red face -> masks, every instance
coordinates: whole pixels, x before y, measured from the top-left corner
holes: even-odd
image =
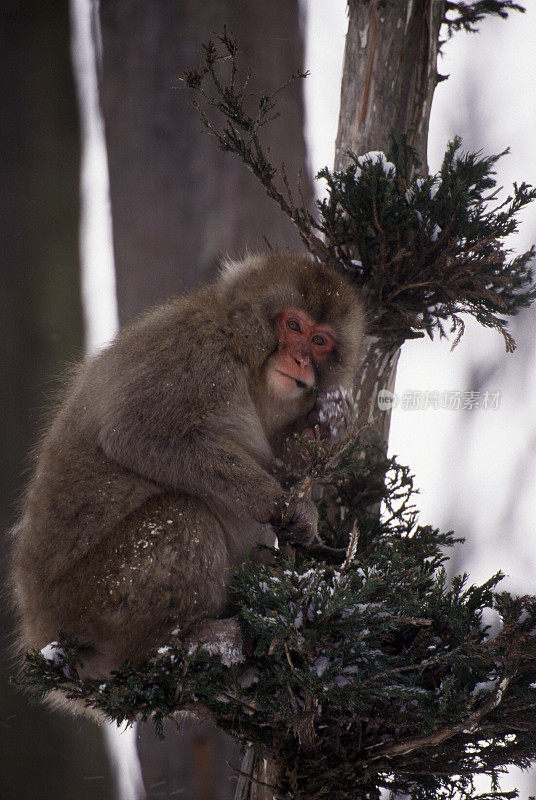
[[[315,367],[329,356],[336,344],[336,338],[332,329],[324,325],[319,325],[303,311],[295,309],[286,309],[277,318],[278,350],[271,358],[271,382],[278,394],[289,397],[297,397],[305,389],[312,389],[316,382]]]

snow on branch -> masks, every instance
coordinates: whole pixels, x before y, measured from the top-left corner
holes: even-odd
[[[486,774],[496,784],[494,799],[514,796],[498,789],[499,774],[511,763],[524,768],[536,759],[536,597],[514,597],[500,590],[500,573],[481,585],[470,585],[466,575],[447,580],[445,550],[455,542],[452,535],[418,524],[413,505],[414,486],[408,471],[391,460],[380,464],[356,442],[341,453],[338,467],[332,470],[326,498],[320,503],[320,533],[329,550],[329,558],[297,550],[291,558],[279,552],[265,565],[246,563],[235,574],[231,596],[245,645],[245,660],[238,661],[180,642],[165,644],[144,664],[124,664],[106,680],[82,680],[77,671],[85,653],[74,640],[62,636],[52,651],[30,653],[19,683],[39,697],[56,688],[98,710],[117,723],[151,719],[161,734],[164,720],[184,709],[209,719],[243,743],[262,751],[278,766],[276,798],[308,797],[312,800],[367,800],[384,790],[425,800],[456,796],[475,799],[475,775]],[[483,620],[491,607],[503,624],[493,635]],[[380,520],[366,509],[381,502],[386,511]]]

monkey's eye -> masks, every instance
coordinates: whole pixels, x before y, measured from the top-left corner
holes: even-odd
[[[289,319],[287,322],[287,327],[291,330],[297,332],[301,332],[301,328],[299,323],[297,320],[293,319]]]
[[[312,342],[318,346],[324,346],[326,343],[326,338],[320,335],[316,335],[312,338]]]

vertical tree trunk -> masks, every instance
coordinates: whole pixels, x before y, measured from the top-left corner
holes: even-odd
[[[349,23],[345,49],[339,122],[336,144],[335,169],[344,169],[347,164],[347,154],[349,150],[359,154],[372,150],[388,150],[390,133],[408,133],[409,142],[417,150],[425,171],[427,167],[427,148],[429,121],[433,96],[437,81],[437,62],[440,26],[445,12],[445,2],[439,0],[349,0]],[[378,392],[383,389],[393,391],[400,348],[385,345],[379,338],[367,337],[359,373],[358,404],[361,415],[369,424],[368,437],[386,451],[390,424],[390,410],[381,410],[377,404]]]
[[[237,159],[221,153],[204,131],[197,115],[190,105],[190,93],[181,90],[180,74],[200,62],[202,45],[226,26],[238,39],[244,65],[254,64],[251,93],[281,85],[304,62],[298,0],[276,0],[268,4],[223,0],[216,2],[157,0],[141,3],[136,0],[101,0],[101,16],[103,53],[101,89],[109,160],[118,299],[121,322],[125,322],[141,309],[212,279],[221,255],[236,256],[265,247],[264,236],[275,247],[301,247],[300,239],[286,218]],[[279,117],[267,130],[275,162],[285,159],[289,176],[302,169],[306,199],[312,199],[312,184],[306,172],[302,88],[297,82],[282,97]]]
[[[252,64],[256,82],[248,88],[253,92],[276,88],[303,65],[303,43],[298,0],[274,0],[267,4],[228,0],[213,2],[165,0],[101,0],[102,57],[101,90],[109,163],[118,300],[121,323],[127,322],[136,312],[185,290],[192,289],[212,278],[221,255],[239,256],[265,247],[265,236],[274,247],[300,249],[301,243],[292,225],[238,160],[217,150],[213,141],[204,134],[198,116],[190,106],[189,92],[179,90],[182,71],[196,66],[201,57],[201,45],[226,27],[237,37],[245,65]],[[208,725],[188,722],[180,739],[169,725],[165,742],[155,741],[151,725],[142,726],[139,748],[148,795],[181,792],[190,800],[224,800],[233,796],[235,786],[225,762],[241,763],[236,742]],[[307,173],[301,83],[295,83],[282,97],[280,118],[271,124],[268,132],[274,161],[285,160],[289,176],[301,170],[306,202],[312,199],[312,184]]]
[[[65,363],[78,357],[82,349],[82,327],[77,242],[79,145],[77,117],[70,62],[68,1],[44,4],[7,0],[0,9],[0,48],[3,63],[0,79],[2,110],[0,145],[3,161],[0,207],[1,277],[0,334],[2,345],[0,388],[1,445],[0,450],[0,581],[5,599],[11,538],[8,531],[14,522],[31,459],[30,450],[35,445],[45,408],[52,404]],[[110,795],[111,782],[100,734],[93,724],[48,710],[7,684],[16,667],[13,660],[13,620],[9,602],[3,602],[0,614],[2,645],[0,655],[0,794],[2,798],[52,800],[99,800]]]

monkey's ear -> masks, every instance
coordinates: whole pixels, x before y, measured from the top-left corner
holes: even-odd
[[[277,335],[276,326],[274,322],[259,305],[246,300],[242,300],[234,304],[230,312],[230,318],[235,341],[235,346],[238,356],[247,364],[255,370],[261,367],[265,360],[277,347]]]
[[[242,280],[250,274],[260,271],[265,267],[267,258],[262,254],[248,254],[242,259],[235,260],[229,257],[223,259],[220,266],[219,281],[227,284]]]

